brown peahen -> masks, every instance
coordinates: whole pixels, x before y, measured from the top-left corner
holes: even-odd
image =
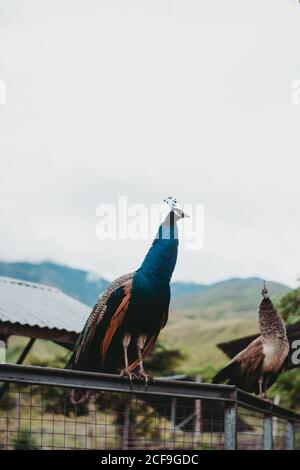
[[[229,364],[213,377],[213,383],[226,383],[234,385],[248,392],[259,394],[262,398],[267,399],[267,390],[275,381],[282,370],[288,357],[289,347],[285,324],[278,313],[269,296],[265,284],[262,293],[263,299],[259,308],[259,322],[260,336],[253,341],[243,350],[235,356]]]

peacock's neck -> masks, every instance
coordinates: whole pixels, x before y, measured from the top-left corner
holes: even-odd
[[[163,222],[159,228],[157,235],[144,260],[140,268],[140,272],[144,274],[154,282],[161,283],[169,283],[176,264],[178,249],[178,235],[176,223],[172,225]]]

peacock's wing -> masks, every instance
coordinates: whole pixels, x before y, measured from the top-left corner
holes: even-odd
[[[132,282],[135,272],[121,276],[110,284],[100,297],[87,320],[85,325],[77,341],[72,355],[66,367],[70,369],[86,369],[91,370],[95,369],[96,364],[93,364],[95,360],[98,362],[103,362],[102,354],[106,352],[111,339],[110,336],[114,328],[117,328],[123,317],[128,306],[131,290]],[[99,350],[100,342],[102,345]]]
[[[131,284],[124,287],[122,300],[114,310],[113,315],[106,318],[107,324],[105,330],[105,334],[101,342],[100,349],[102,364],[105,365],[105,370],[114,371],[124,366],[124,352],[122,346],[122,333],[125,333],[122,329],[122,323],[127,311],[131,296]],[[161,330],[166,324],[168,317],[168,307],[163,314],[160,322],[154,332],[147,336],[145,344],[142,353],[142,357],[144,357],[150,353],[154,347],[158,336]],[[136,338],[132,337],[128,350],[129,370],[134,370],[138,365],[139,360],[137,351]]]

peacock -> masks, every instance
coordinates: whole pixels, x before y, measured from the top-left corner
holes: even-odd
[[[112,282],[100,297],[87,320],[82,332],[79,337],[66,368],[70,369],[111,373],[118,372],[129,380],[131,387],[133,379],[138,379],[144,381],[146,387],[151,378],[145,371],[143,364],[143,358],[150,353],[154,346],[161,330],[167,324],[170,300],[170,283],[177,259],[178,249],[178,233],[177,222],[184,217],[190,217],[177,206],[177,200],[170,197],[165,200],[170,207],[170,211],[159,227],[157,234],[149,250],[140,267],[137,271],[123,275]],[[84,400],[82,391],[73,391],[72,400],[74,404]],[[137,376],[133,371],[138,368]]]
[[[248,392],[259,394],[261,398],[267,399],[267,390],[276,380],[280,373],[286,365],[289,351],[289,343],[285,325],[277,310],[270,299],[265,283],[261,293],[263,298],[259,307],[259,322],[260,336],[254,340],[243,350],[235,356],[229,364],[213,377],[213,383],[220,383],[224,382],[234,385]]]

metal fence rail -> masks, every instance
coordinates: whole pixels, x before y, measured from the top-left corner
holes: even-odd
[[[300,415],[254,397],[231,386],[207,384],[174,380],[157,379],[145,390],[143,384],[136,382],[131,390],[126,379],[114,375],[83,372],[9,364],[0,364],[0,448],[9,449],[31,448],[36,449],[235,449],[287,449],[300,448]],[[79,405],[73,405],[70,401],[70,389],[81,389],[89,393],[89,400]]]

